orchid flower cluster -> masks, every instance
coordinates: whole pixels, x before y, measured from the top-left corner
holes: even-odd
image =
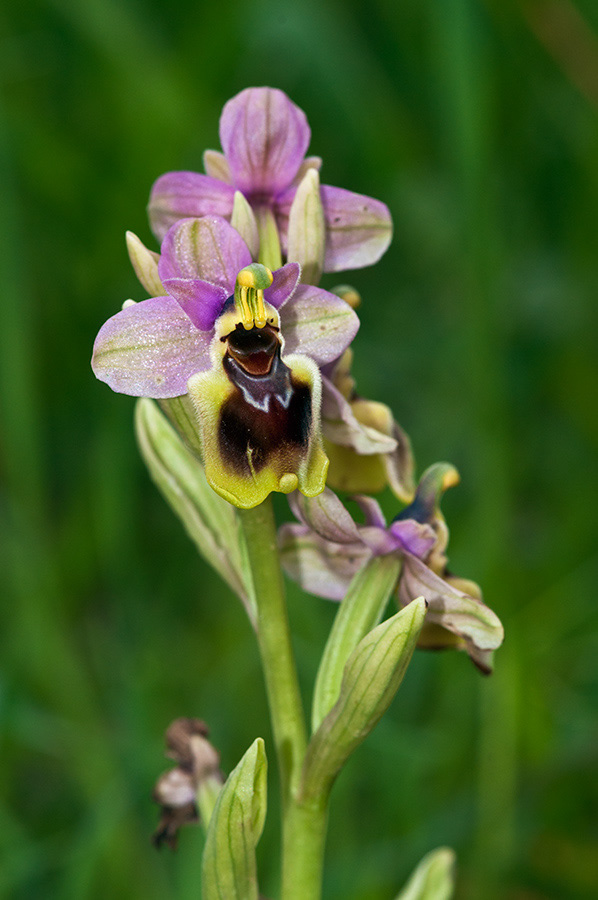
[[[446,462],[433,465],[416,481],[411,442],[386,405],[359,397],[351,373],[359,295],[346,284],[329,291],[318,286],[321,275],[372,265],[386,251],[393,233],[390,212],[383,202],[319,182],[320,158],[306,155],[311,135],[305,114],[281,90],[251,87],[225,104],[220,121],[221,151],[204,152],[205,174],[175,171],[158,178],[150,193],[149,218],[159,253],[128,232],[127,245],[132,265],[149,299],[128,302],[102,326],[95,341],[92,364],[95,375],[115,391],[137,397],[136,428],[141,452],[152,476],[202,554],[240,598],[254,628],[263,665],[282,789],[282,900],[320,898],[328,802],[335,777],[393,701],[415,647],[463,649],[481,671],[488,674],[504,633],[499,619],[485,604],[476,583],[452,575],[447,566],[448,530],[439,506],[443,491],[459,482],[456,470]],[[256,849],[266,814],[266,744],[258,737],[226,780],[203,722],[179,718],[168,731],[169,751],[179,765],[160,779],[155,795],[164,812],[155,840],[175,844],[180,824],[199,820],[205,830],[202,897],[259,898]],[[316,676],[309,729],[298,687],[281,568],[307,592],[337,602],[339,608]],[[452,895],[453,852],[442,847],[426,856],[398,898],[442,898]],[[287,493],[294,521],[275,526],[270,493]],[[390,489],[398,511],[389,525],[372,494]],[[358,513],[354,518],[334,490],[349,493]]]

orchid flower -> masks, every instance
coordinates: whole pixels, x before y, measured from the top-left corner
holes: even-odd
[[[321,445],[320,416],[321,381],[318,366],[334,361],[348,345],[358,329],[357,315],[339,298],[319,288],[299,284],[299,264],[290,263],[273,272],[259,264],[252,264],[250,250],[236,230],[221,217],[179,220],[165,235],[159,261],[137,244],[136,268],[143,273],[145,283],[161,288],[161,295],[126,307],[106,322],[96,338],[92,363],[96,376],[117,392],[156,399],[172,398],[188,393],[197,410],[207,480],[218,493],[237,506],[250,507],[259,504],[272,490],[290,491],[296,488],[312,496],[323,490],[327,461]]]
[[[277,230],[283,253],[294,260],[295,228],[301,229],[300,216],[294,214],[293,202],[302,203],[298,188],[303,179],[316,177],[322,161],[316,157],[304,158],[312,135],[305,115],[281,90],[264,87],[245,89],[225,104],[220,121],[220,139],[224,153],[207,150],[203,158],[207,174],[184,171],[168,173],[158,178],[152,189],[148,208],[151,226],[158,239],[162,239],[170,227],[179,219],[191,216],[219,215],[231,220],[237,190],[248,201],[262,233],[273,225]],[[323,271],[331,272],[374,264],[388,247],[392,234],[392,223],[388,207],[380,201],[343,189],[324,185],[319,188],[325,231],[323,238]]]
[[[288,574],[310,593],[337,601],[343,599],[353,577],[372,557],[396,553],[403,562],[396,591],[398,601],[402,607],[421,595],[427,600],[428,608],[424,630],[418,646],[433,648],[451,646],[465,650],[484,673],[491,671],[491,653],[502,643],[503,631],[499,618],[482,602],[479,587],[472,582],[456,578],[447,571],[446,549],[448,538],[448,529],[439,508],[439,498],[444,490],[458,482],[458,474],[452,466],[440,463],[430,467],[421,478],[414,499],[388,526],[378,503],[370,497],[359,496],[355,499],[365,516],[365,524],[358,524],[330,488],[314,500],[305,500],[294,493],[289,499],[291,507],[300,524],[286,524],[281,527],[279,534],[282,563]]]

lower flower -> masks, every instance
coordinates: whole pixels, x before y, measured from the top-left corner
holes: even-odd
[[[485,673],[491,672],[493,651],[503,642],[503,629],[499,619],[482,601],[479,587],[472,582],[457,578],[448,572],[445,552],[448,538],[448,529],[439,508],[439,500],[443,491],[458,481],[457,471],[449,464],[436,464],[428,469],[421,478],[414,499],[388,526],[377,502],[369,497],[355,497],[365,516],[365,524],[357,524],[334,493],[328,489],[316,499],[310,500],[294,495],[290,498],[291,507],[300,523],[283,525],[279,534],[282,563],[288,574],[310,593],[334,600],[342,600],[354,576],[374,556],[396,554],[403,561],[396,592],[398,603],[403,606],[423,595],[429,605],[419,646],[437,649],[448,647],[465,650],[479,669]]]

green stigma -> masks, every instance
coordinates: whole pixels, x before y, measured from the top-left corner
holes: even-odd
[[[264,305],[264,290],[271,286],[273,279],[271,270],[259,263],[253,263],[240,271],[237,276],[234,297],[236,307],[240,315],[243,327],[248,330],[254,327],[262,328],[268,323]]]

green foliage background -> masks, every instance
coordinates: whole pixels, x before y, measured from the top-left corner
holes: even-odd
[[[325,893],[330,900],[390,900],[420,857],[434,846],[452,844],[459,855],[458,897],[467,900],[579,900],[598,896],[597,669],[597,413],[598,9],[591,0],[346,0],[248,0],[167,4],[151,0],[29,0],[0,10],[0,427],[0,619],[0,897],[190,900],[199,896],[200,831],[187,829],[174,856],[149,844],[157,813],[149,794],[163,768],[163,732],[173,717],[195,714],[207,721],[229,771],[257,734],[271,738],[257,653],[241,607],[200,559],[150,482],[138,457],[131,426],[133,403],[93,380],[88,362],[96,330],[127,296],[144,299],[127,261],[123,233],[129,228],[151,242],[144,210],[151,182],[165,170],[200,168],[203,148],[218,146],[218,117],[224,101],[247,85],[277,85],[307,112],[313,131],[311,151],[324,157],[323,181],[383,198],[393,211],[397,236],[380,265],[348,276],[363,294],[355,368],[361,394],[388,402],[413,438],[420,469],[443,457],[459,466],[463,484],[446,497],[453,570],[481,582],[508,635],[491,679],[482,679],[463,655],[417,654],[392,709],[334,787]],[[335,609],[290,587],[290,610],[306,696]],[[277,891],[276,781],[271,771],[271,810],[261,847],[262,891]]]

